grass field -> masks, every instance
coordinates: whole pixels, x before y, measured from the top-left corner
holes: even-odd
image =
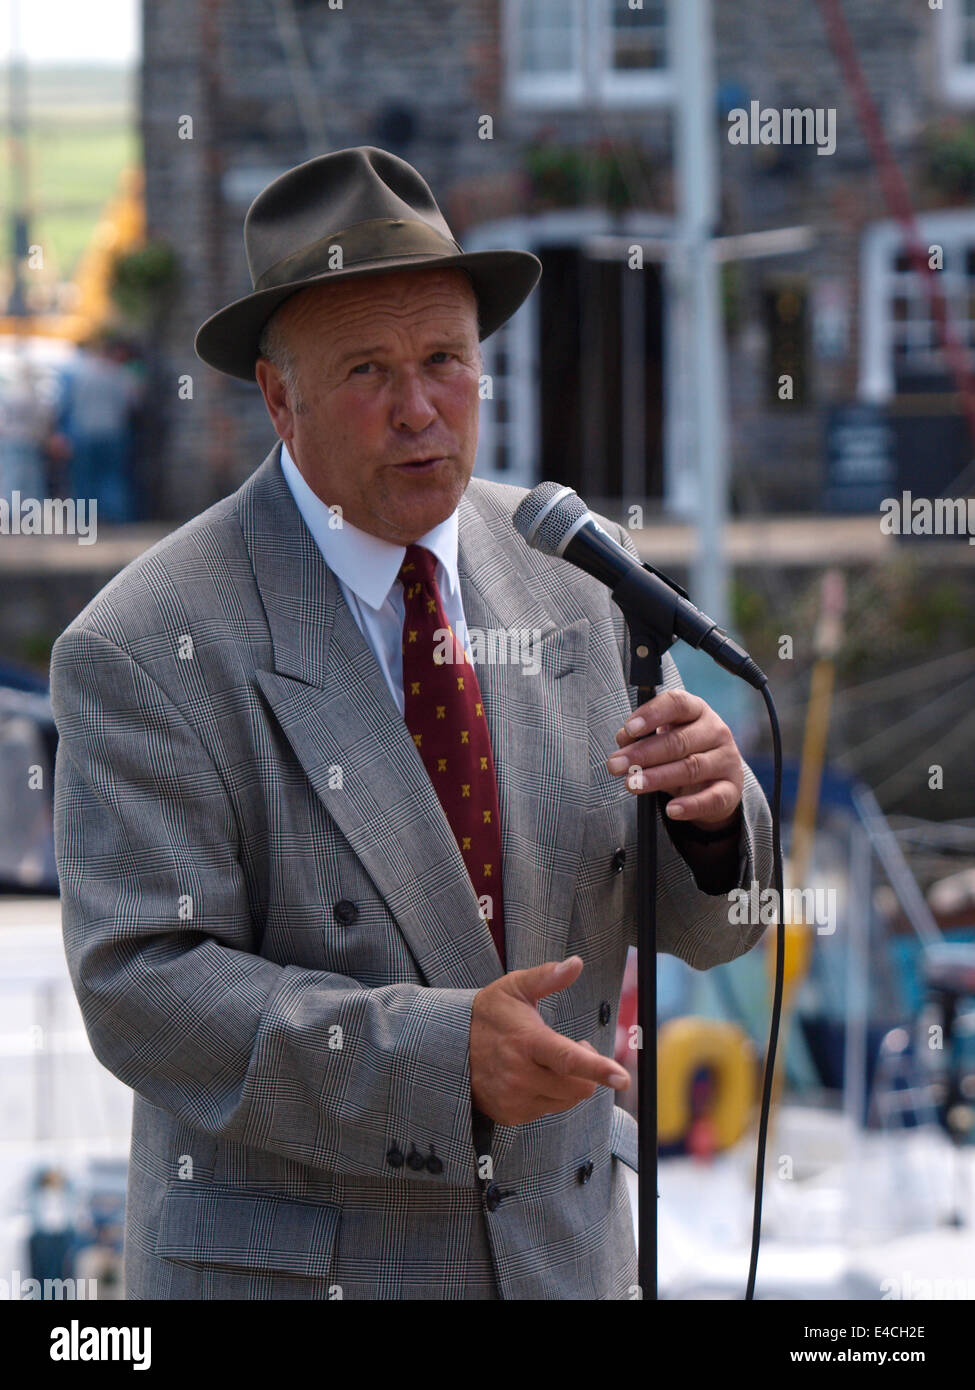
[[[107,200],[114,195],[121,169],[142,159],[136,119],[136,72],[127,69],[92,67],[33,68],[28,74],[28,130],[27,145],[31,212],[30,241],[44,247],[45,260],[62,280],[70,278]],[[11,174],[9,150],[5,147],[0,166],[0,209],[10,208]],[[10,255],[10,234],[5,225],[2,229],[4,262]]]

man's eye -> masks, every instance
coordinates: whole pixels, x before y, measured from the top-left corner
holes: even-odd
[[[357,365],[352,370],[353,373],[366,374],[373,364],[369,362],[365,362]]]
[[[432,359],[442,359],[445,361],[453,357],[453,354],[446,351],[440,351],[432,354]]]

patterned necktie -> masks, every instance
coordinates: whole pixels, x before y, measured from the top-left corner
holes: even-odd
[[[405,611],[402,648],[403,652],[404,717],[456,838],[504,969],[505,961],[501,872],[500,815],[491,742],[477,678],[465,648],[449,626],[435,579],[436,558],[428,548],[410,543],[399,573],[404,589]]]

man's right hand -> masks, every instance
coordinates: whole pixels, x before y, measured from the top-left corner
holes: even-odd
[[[474,996],[470,1032],[470,1075],[473,1106],[499,1124],[516,1125],[564,1111],[593,1095],[598,1084],[624,1090],[631,1080],[627,1072],[614,1061],[599,1054],[591,1044],[574,1042],[549,1028],[538,1015],[537,1001],[570,985],[581,975],[583,960],[574,955],[563,962],[547,962],[531,969],[508,972]]]

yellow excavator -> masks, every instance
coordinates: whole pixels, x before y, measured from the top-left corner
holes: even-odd
[[[114,263],[117,257],[142,243],[145,237],[144,175],[141,167],[128,167],[120,175],[116,194],[106,205],[73,277],[71,298],[75,302],[69,311],[53,314],[36,314],[29,317],[0,316],[0,334],[50,337],[77,343],[83,342],[112,320],[113,310],[110,288]]]

